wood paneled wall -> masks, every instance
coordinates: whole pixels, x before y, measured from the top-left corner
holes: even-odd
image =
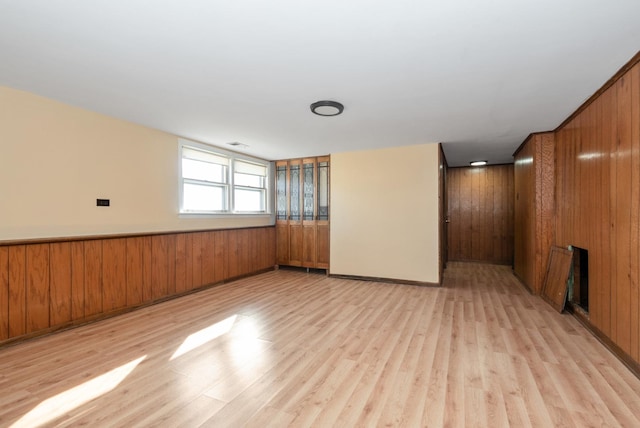
[[[514,243],[514,190],[513,165],[498,165],[482,167],[449,168],[447,174],[448,217],[450,221],[448,225],[448,261],[477,261],[502,264],[512,264]]]
[[[640,270],[640,55],[636,55],[621,76],[599,93],[575,115],[556,131],[557,195],[556,235],[555,244],[561,246],[573,245],[589,250],[589,315],[591,324],[634,360],[640,363],[640,297],[639,288]]]
[[[33,335],[89,320],[184,293],[198,288],[275,267],[275,227],[254,228],[177,233],[130,237],[77,240],[65,242],[0,244],[0,342],[26,335]]]
[[[554,132],[532,134],[514,155],[515,217],[514,272],[527,287],[535,294],[540,294],[547,266],[550,248],[553,241],[554,189],[555,181]]]

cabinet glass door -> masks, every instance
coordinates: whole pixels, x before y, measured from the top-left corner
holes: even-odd
[[[300,164],[296,165],[290,165],[290,215],[289,220],[299,221],[301,219],[300,206],[300,199],[301,195],[300,188]]]
[[[329,162],[318,162],[318,220],[329,220]]]
[[[286,165],[279,165],[276,169],[276,212],[277,220],[287,220],[287,205],[286,182],[286,175],[287,169]]]
[[[315,197],[314,174],[314,163],[304,163],[303,168],[303,220],[315,220]]]

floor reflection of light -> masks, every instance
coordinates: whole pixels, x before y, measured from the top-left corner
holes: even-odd
[[[238,315],[234,315],[188,336],[171,357],[170,361],[181,356],[192,350],[197,348],[229,332],[233,326]]]
[[[251,364],[256,364],[261,362],[264,350],[267,344],[264,340],[258,339],[261,333],[257,322],[254,318],[246,317],[234,327],[232,334],[232,339],[230,342],[230,351],[235,363],[242,365],[247,364],[248,360]]]
[[[147,356],[144,356],[116,368],[93,379],[83,383],[45,400],[38,405],[13,424],[11,428],[42,426],[87,403],[109,392],[118,386]]]

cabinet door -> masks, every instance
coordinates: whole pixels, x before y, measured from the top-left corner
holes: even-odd
[[[303,194],[302,187],[302,164],[301,160],[290,160],[289,163],[289,220],[289,265],[294,266],[301,266],[303,257],[302,207]]]
[[[288,206],[287,177],[287,161],[278,161],[276,164],[276,221],[286,221],[288,216],[287,211]]]
[[[302,228],[303,232],[303,255],[302,266],[312,268],[318,267],[316,265],[317,256],[316,239],[316,228],[315,221],[305,221]]]
[[[277,254],[277,263],[281,265],[288,265],[290,257],[289,252],[289,226],[285,220],[282,224],[278,222],[276,224],[276,232]]]
[[[293,266],[302,266],[303,254],[303,228],[301,224],[289,224],[289,260],[287,264]]]
[[[317,268],[325,269],[329,269],[329,259],[330,255],[329,250],[329,235],[330,231],[328,222],[324,221],[318,221],[316,232],[316,258],[317,256],[316,265]]]
[[[317,171],[317,200],[318,208],[316,232],[316,268],[328,269],[330,257],[329,248],[330,237],[329,220],[329,208],[330,200],[329,185],[330,187],[329,172],[330,168],[329,157],[318,158]]]
[[[316,184],[317,180],[315,172],[316,170],[316,158],[307,158],[303,159],[302,168],[303,213],[302,240],[303,249],[302,254],[302,267],[316,268],[316,215],[317,211]]]

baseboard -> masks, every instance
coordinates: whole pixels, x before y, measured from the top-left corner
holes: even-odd
[[[640,379],[640,364],[636,361],[628,354],[617,345],[601,331],[591,323],[589,319],[582,311],[578,310],[568,301],[565,308],[569,314],[571,314],[588,330],[611,352],[638,378]]]
[[[343,279],[357,280],[364,281],[377,282],[398,284],[407,285],[411,285],[433,287],[441,287],[441,284],[437,283],[417,281],[400,279],[373,277],[352,275],[334,274],[330,273],[328,277]]]

